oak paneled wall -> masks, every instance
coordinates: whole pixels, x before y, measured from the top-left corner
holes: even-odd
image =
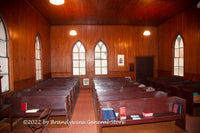
[[[0,8],[0,12],[4,19],[8,29],[9,35],[9,46],[10,68],[11,86],[12,90],[14,85],[15,89],[16,87],[15,91],[19,90],[23,88],[23,86],[26,86],[26,81],[29,81],[28,84],[34,84],[35,82],[34,77],[35,79],[35,38],[37,33],[39,33],[41,39],[42,49],[42,71],[43,75],[49,74],[51,70],[50,67],[50,26],[46,20],[40,15],[38,11],[33,8],[30,4],[23,0],[3,0],[5,1],[1,1]]]
[[[200,74],[200,58],[199,54],[200,50],[200,9],[197,9],[196,6],[195,6],[181,13],[167,21],[159,26],[158,31],[158,37],[159,41],[158,48],[159,46],[158,52],[159,50],[158,63],[158,69],[161,71],[170,71],[172,76],[173,68],[173,51],[172,53],[173,44],[177,34],[179,33],[182,35],[184,43],[184,52],[185,78],[192,77],[194,77],[189,79],[198,79],[198,78]],[[186,76],[189,75],[191,76]]]
[[[108,50],[108,75],[105,77],[120,76],[130,76],[135,79],[135,72],[129,72],[129,63],[135,63],[135,56],[154,56],[154,63],[155,61],[154,70],[156,76],[157,74],[157,55],[158,51],[157,32],[157,27],[148,27],[151,31],[152,35],[149,37],[144,37],[143,32],[146,27],[140,26],[116,25],[57,25],[55,26],[51,26],[50,34],[51,50],[51,67],[52,77],[67,76],[72,76],[72,49],[74,45],[77,41],[81,41],[85,47],[86,51],[86,76],[82,76],[82,78],[87,77],[92,79],[92,77],[96,77],[94,73],[94,50],[96,45],[100,40],[104,42],[107,46]],[[118,67],[117,62],[117,54],[125,54],[125,63],[124,67]],[[69,31],[72,29],[77,30],[78,36],[69,36]]]

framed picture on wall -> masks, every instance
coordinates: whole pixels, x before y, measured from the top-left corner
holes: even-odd
[[[117,63],[118,61],[118,66],[124,66],[124,55],[122,54],[118,54],[118,59]]]

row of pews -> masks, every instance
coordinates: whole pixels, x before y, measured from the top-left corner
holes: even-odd
[[[152,86],[158,90],[161,90],[166,92],[170,95],[177,95],[174,93],[176,93],[172,88],[171,90],[171,86],[176,85],[182,85],[192,82],[189,80],[180,78],[168,77],[150,77],[152,78],[147,78],[146,81],[148,82],[146,82],[147,84],[145,85]]]
[[[40,82],[34,85],[29,88],[25,88],[21,91],[19,92],[15,92],[9,97],[4,97],[3,99],[3,103],[6,104],[12,104],[12,116],[15,117],[25,117],[40,116],[41,113],[45,108],[50,107],[52,111],[50,116],[55,116],[66,115],[66,119],[70,121],[80,89],[80,83],[79,78],[73,78],[69,77],[71,78],[54,78],[43,81]],[[35,109],[39,109],[39,111],[34,113],[26,113],[26,108],[27,110]],[[25,111],[23,106],[27,106],[26,107]]]
[[[170,96],[165,92],[161,91],[157,91],[151,87],[147,87],[142,84],[133,81],[127,78],[93,78],[93,97],[94,101],[95,111],[97,115],[97,121],[101,123],[99,123],[99,129],[100,133],[105,129],[109,127],[121,127],[133,125],[138,125],[150,123],[158,123],[162,122],[175,121],[175,124],[185,130],[185,119],[186,105],[185,100],[179,97],[174,96]],[[109,109],[113,109],[116,115],[116,119],[105,120],[103,113],[104,109]],[[173,112],[173,106],[177,103],[181,106],[181,114]],[[125,119],[121,120],[120,112],[121,108],[125,108],[126,115]],[[150,117],[146,117],[142,114],[146,112],[152,112],[154,116]],[[133,115],[139,115],[140,119],[135,120],[130,117]]]
[[[180,78],[170,77],[159,77],[155,78],[156,77],[152,78],[147,78],[146,81],[146,85],[154,87],[157,90],[165,91],[166,92],[170,95],[173,96],[177,96],[186,99],[186,112],[190,114],[191,115],[199,115],[200,111],[200,82],[195,82],[188,80]]]

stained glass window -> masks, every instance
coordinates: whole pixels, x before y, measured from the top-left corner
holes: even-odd
[[[108,73],[107,70],[107,49],[105,45],[102,41],[99,41],[96,46],[95,49],[95,75],[106,75]]]
[[[175,42],[174,47],[174,75],[177,76],[184,76],[184,46],[182,37],[179,35],[178,35]]]
[[[85,49],[83,45],[79,40],[74,46],[73,49],[73,54],[72,52],[73,60],[73,75],[86,75],[86,70],[85,55]]]

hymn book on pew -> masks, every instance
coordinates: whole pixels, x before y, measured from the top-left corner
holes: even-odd
[[[120,107],[120,120],[125,120],[126,118],[126,107]]]
[[[200,96],[198,92],[194,92],[193,95],[193,102],[196,103],[200,103]]]
[[[114,108],[102,108],[103,119],[106,120],[116,120],[117,118],[114,110],[112,109]]]
[[[27,103],[21,103],[21,111],[26,111],[27,109]]]
[[[178,103],[174,103],[173,106],[173,111],[174,113],[181,114],[181,104]]]
[[[35,113],[39,111],[39,109],[29,109],[31,110],[27,110],[24,112],[29,113]]]
[[[140,120],[142,118],[138,115],[131,115],[129,116],[133,119],[131,120]]]
[[[144,117],[153,117],[153,112],[144,112],[142,113]]]

